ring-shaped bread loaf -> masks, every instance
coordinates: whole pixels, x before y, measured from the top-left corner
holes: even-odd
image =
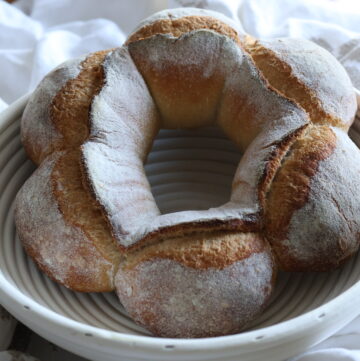
[[[358,249],[360,204],[358,194],[360,163],[359,150],[347,136],[356,108],[355,97],[349,78],[341,66],[329,53],[310,42],[296,39],[279,39],[263,42],[244,35],[241,29],[220,14],[198,9],[176,9],[158,13],[143,22],[120,48],[99,52],[64,63],[44,78],[29,100],[22,119],[22,141],[29,156],[39,167],[23,186],[17,196],[15,216],[18,234],[27,252],[51,278],[74,290],[94,292],[116,290],[122,303],[133,318],[156,334],[169,337],[204,337],[238,332],[259,314],[265,306],[273,288],[277,264],[284,270],[297,271],[330,270],[340,265]],[[143,166],[155,136],[160,128],[193,128],[217,124],[244,153],[234,176],[231,198],[225,205],[207,210],[160,214],[151,191]]]

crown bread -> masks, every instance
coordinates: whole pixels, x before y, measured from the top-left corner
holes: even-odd
[[[122,47],[94,53],[62,64],[44,78],[32,95],[23,114],[21,132],[24,150],[39,167],[22,187],[16,198],[15,216],[17,231],[26,251],[50,278],[76,291],[93,292],[115,291],[133,319],[160,337],[207,337],[240,332],[266,307],[274,287],[278,267],[287,271],[327,271],[336,268],[355,253],[359,247],[360,209],[357,192],[360,169],[360,153],[347,134],[355,114],[356,102],[351,83],[344,69],[329,53],[310,42],[297,39],[277,39],[262,41],[246,35],[238,25],[220,14],[204,10],[187,8],[168,10],[155,14],[141,23]],[[196,128],[210,125],[218,125],[244,153],[234,176],[230,200],[216,209],[160,214],[143,167],[158,129]]]

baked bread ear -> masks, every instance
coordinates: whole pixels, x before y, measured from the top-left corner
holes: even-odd
[[[356,107],[355,96],[346,73],[333,57],[311,43],[289,39],[263,42],[247,36],[229,20],[220,15],[197,9],[176,9],[156,14],[143,22],[122,47],[97,53],[63,64],[47,76],[33,94],[25,110],[22,122],[22,138],[25,149],[39,167],[17,195],[15,217],[18,234],[27,251],[50,277],[73,290],[95,292],[116,290],[122,303],[135,320],[158,335],[170,337],[204,337],[239,332],[264,309],[274,286],[277,264],[283,269],[301,271],[332,270],[358,250],[360,228],[357,190],[360,153],[347,135]],[[231,197],[225,205],[207,210],[161,214],[155,202],[143,165],[159,128],[194,128],[217,124],[244,153],[234,177]]]

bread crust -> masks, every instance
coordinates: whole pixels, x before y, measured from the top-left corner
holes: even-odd
[[[166,237],[162,242],[154,244],[128,254],[123,264],[123,269],[133,269],[136,265],[155,258],[172,260],[194,269],[206,269],[210,268],[223,269],[235,262],[248,258],[251,254],[262,252],[269,249],[269,247],[262,237],[257,233],[221,232],[210,232],[209,234],[205,233],[195,233],[189,236],[172,237]]]

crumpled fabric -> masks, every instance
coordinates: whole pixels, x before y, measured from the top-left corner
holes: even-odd
[[[97,0],[19,0],[12,4],[0,0],[0,110],[23,95],[33,90],[46,73],[65,60],[97,50],[120,46],[128,35],[141,19],[157,11],[167,8],[190,6],[220,11],[235,20],[241,22],[246,32],[256,37],[263,38],[283,37],[288,36],[312,40],[332,53],[346,68],[356,88],[360,89],[360,1],[346,0],[209,0],[137,0],[127,1],[109,0],[105,2]],[[360,317],[348,326],[323,342],[291,360],[296,361],[360,361]]]

